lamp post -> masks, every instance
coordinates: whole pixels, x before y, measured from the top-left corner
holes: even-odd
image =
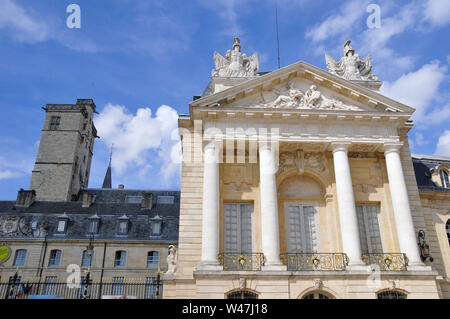
[[[88,258],[89,264],[87,271],[86,277],[85,278],[83,295],[83,299],[88,299],[90,298],[89,293],[90,277],[90,273],[92,262],[93,251],[94,247],[93,242],[94,239],[92,234],[90,237],[89,245],[87,246],[86,253],[86,257]]]
[[[10,289],[5,299],[13,299],[13,297],[16,285],[18,279],[18,275],[19,269],[17,266],[14,276],[13,276],[11,284]]]
[[[425,239],[425,232],[424,230],[420,230],[418,233],[418,239],[419,243],[418,243],[420,250],[420,256],[422,261],[425,262],[428,258],[430,262],[433,262],[433,259],[430,254],[430,248]]]

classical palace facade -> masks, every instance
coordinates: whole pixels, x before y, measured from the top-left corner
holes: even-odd
[[[179,126],[183,149],[177,271],[164,276],[164,298],[450,298],[449,281],[450,262],[449,231],[450,192],[448,182],[449,158],[411,158],[407,135],[413,124],[410,119],[414,109],[384,96],[378,91],[382,84],[373,73],[369,57],[361,59],[347,41],[344,46],[344,56],[339,62],[326,54],[328,72],[303,62],[299,62],[269,73],[259,73],[258,54],[248,56],[241,52],[240,40],[236,38],[233,47],[224,56],[214,53],[215,66],[210,82],[202,96],[196,96],[189,106],[189,115],[180,115]]]
[[[111,160],[101,189],[88,188],[96,129],[93,122],[96,107],[92,99],[80,99],[74,104],[49,104],[44,107],[46,116],[29,190],[20,189],[16,200],[0,201],[0,297],[14,298],[32,294],[61,295],[67,298],[100,298],[106,295],[145,298],[288,298],[292,299],[367,298],[450,298],[450,158],[422,155],[411,155],[407,135],[413,126],[411,119],[414,109],[380,94],[381,81],[373,74],[369,56],[362,59],[346,41],[343,56],[339,61],[326,54],[327,71],[299,62],[271,72],[259,72],[258,53],[248,56],[241,52],[240,40],[235,37],[233,47],[224,54],[214,53],[215,68],[204,94],[195,97],[189,106],[189,115],[179,115],[179,131],[182,141],[181,190],[136,190],[112,187]],[[76,293],[61,289],[77,267],[81,274],[81,285]]]

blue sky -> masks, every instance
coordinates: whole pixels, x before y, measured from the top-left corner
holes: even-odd
[[[234,36],[239,36],[245,53],[260,52],[260,71],[271,71],[277,68],[275,21],[275,0],[153,0],[118,0],[100,1],[78,0],[0,0],[0,105],[2,112],[0,131],[0,199],[15,199],[18,188],[28,188],[45,114],[41,107],[48,103],[75,103],[77,98],[93,98],[100,113],[95,121],[101,138],[96,140],[89,187],[100,187],[106,170],[110,144],[115,141],[113,161],[113,185],[124,184],[128,188],[177,189],[179,185],[179,166],[167,161],[176,143],[176,114],[186,114],[193,95],[200,95],[208,83],[213,65],[213,51],[223,54],[232,46]],[[450,53],[450,0],[408,1],[382,1],[278,0],[281,67],[302,60],[325,70],[325,50],[337,59],[342,56],[342,45],[349,38],[360,56],[372,55],[373,72],[384,84],[381,92],[417,109],[414,119],[416,126],[409,134],[413,153],[450,155],[450,92],[449,75]],[[81,7],[81,29],[68,29],[66,7],[73,2]],[[371,13],[365,10],[371,2],[381,7],[381,28],[370,30],[365,22]]]

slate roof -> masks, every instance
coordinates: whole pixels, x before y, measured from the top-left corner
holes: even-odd
[[[415,173],[417,183],[419,190],[429,190],[443,192],[450,192],[450,189],[442,187],[432,181],[431,176],[431,170],[436,168],[442,164],[446,164],[450,165],[450,158],[442,156],[435,156],[419,154],[412,154],[413,165]]]
[[[15,201],[0,201],[0,223],[9,217],[15,217],[19,219],[20,232],[13,238],[32,238],[33,234],[30,229],[32,221],[37,221],[44,224],[48,233],[47,239],[86,239],[90,236],[87,232],[89,224],[89,217],[96,214],[100,217],[99,230],[94,239],[105,240],[167,242],[178,242],[178,229],[180,205],[180,191],[164,191],[117,189],[85,189],[80,192],[88,192],[94,196],[94,203],[88,208],[82,207],[82,195],[78,201],[64,202],[54,202],[36,201],[29,207],[15,207]],[[141,209],[141,202],[135,203],[127,202],[127,197],[134,196],[140,196],[144,193],[153,193],[153,204],[151,209]],[[66,235],[56,234],[58,218],[65,213],[69,218]],[[160,236],[151,236],[151,220],[157,216],[162,217],[162,231]],[[118,219],[125,215],[129,218],[128,235],[118,235]],[[174,196],[173,204],[163,204],[158,202],[158,196]],[[0,226],[0,238],[13,237],[4,233]]]

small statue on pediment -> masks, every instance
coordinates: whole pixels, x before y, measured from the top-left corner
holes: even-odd
[[[325,52],[326,60],[326,64],[329,72],[337,75],[345,79],[350,80],[378,81],[378,77],[371,73],[372,67],[370,58],[370,54],[362,60],[359,55],[355,54],[355,50],[350,46],[351,41],[348,39],[344,45],[344,55],[338,63],[333,57],[326,53]]]
[[[259,66],[258,53],[254,53],[253,55],[249,57],[244,53],[241,52],[241,46],[239,38],[235,37],[233,47],[232,45],[232,50],[227,50],[225,57],[215,51],[214,56],[215,68],[212,72],[212,77],[251,77],[256,76],[259,70]]]

